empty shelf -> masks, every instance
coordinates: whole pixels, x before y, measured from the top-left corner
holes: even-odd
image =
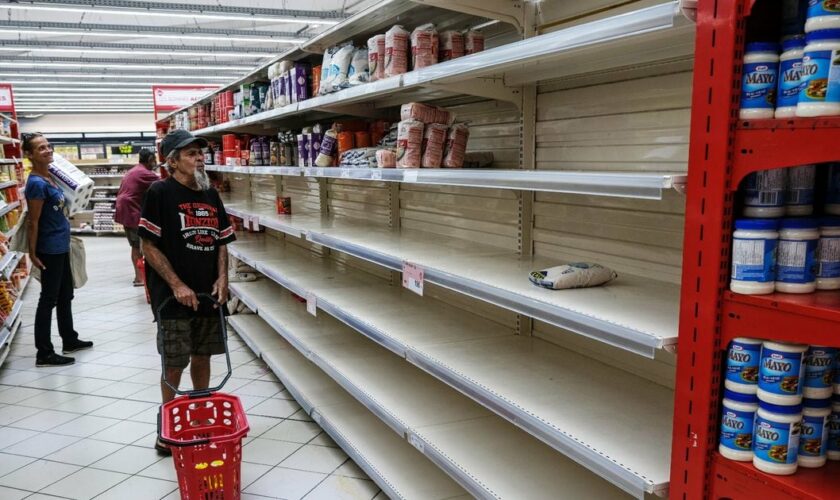
[[[236,242],[229,247],[232,255],[250,261],[259,271],[300,296],[314,298],[320,308],[372,340],[447,383],[608,480],[637,495],[641,492],[660,493],[667,489],[669,478],[669,458],[673,393],[667,388],[539,339],[518,336],[495,323],[432,299],[424,299],[399,287],[391,287],[362,272],[347,269],[287,245],[263,238]],[[277,286],[266,281],[231,285],[239,296],[258,310],[277,331],[289,331],[299,303],[289,311],[279,305]],[[323,345],[335,341],[330,337],[302,342],[300,336],[288,339],[304,352],[331,350]],[[407,425],[388,414],[380,416],[399,431]],[[367,359],[366,365],[375,371],[388,361]],[[349,350],[347,338],[341,348]],[[614,412],[617,404],[623,412]]]

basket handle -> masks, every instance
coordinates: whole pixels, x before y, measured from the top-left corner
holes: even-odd
[[[161,355],[162,371],[162,381],[177,395],[187,395],[191,398],[205,397],[222,389],[232,375],[232,368],[227,340],[228,340],[226,322],[222,305],[211,294],[203,292],[196,294],[199,301],[203,300],[209,300],[216,308],[219,313],[220,320],[219,323],[222,340],[225,350],[225,354],[227,369],[227,373],[218,386],[200,390],[182,391],[170,384],[166,377],[166,360],[165,353]],[[158,331],[158,335],[163,335],[161,316],[163,310],[171,301],[175,299],[174,295],[166,298],[160,304],[155,313],[157,321]]]
[[[208,444],[210,443],[210,438],[204,438],[185,441],[176,441],[164,438],[162,434],[162,414],[161,416],[162,405],[159,409],[157,417],[157,435],[159,441],[170,446],[182,447],[191,446],[198,446]]]

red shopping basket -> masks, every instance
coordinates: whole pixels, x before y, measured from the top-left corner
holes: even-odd
[[[219,500],[238,499],[240,494],[241,474],[242,439],[249,429],[244,409],[236,396],[216,392],[206,397],[192,398],[185,396],[178,397],[162,406],[160,416],[160,440],[170,446],[182,499]]]
[[[199,299],[209,300],[216,305],[220,316],[220,335],[225,347],[227,374],[218,386],[204,390],[180,391],[164,378],[164,382],[179,396],[161,406],[158,416],[158,434],[160,441],[168,445],[171,449],[182,500],[233,500],[240,499],[242,442],[249,430],[246,414],[238,397],[218,392],[231,376],[232,371],[227,343],[227,333],[223,309],[210,294],[197,294]],[[157,313],[159,330],[161,327],[161,311],[175,297],[168,297],[159,307]],[[166,374],[165,355],[161,356]]]

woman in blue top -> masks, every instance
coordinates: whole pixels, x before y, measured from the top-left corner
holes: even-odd
[[[64,210],[65,200],[63,191],[56,186],[49,173],[49,166],[53,160],[53,148],[41,133],[23,134],[23,152],[33,165],[24,190],[29,212],[29,256],[32,264],[41,270],[41,292],[36,312],[35,323],[36,367],[74,364],[74,358],[59,355],[55,353],[51,339],[51,326],[52,310],[56,308],[59,333],[63,342],[63,353],[65,354],[92,347],[93,342],[80,340],[74,330],[71,303],[73,296],[73,283],[70,262],[70,225]]]

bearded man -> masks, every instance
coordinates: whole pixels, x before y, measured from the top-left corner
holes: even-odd
[[[166,160],[170,176],[151,185],[145,197],[138,229],[143,252],[147,263],[147,280],[153,313],[159,323],[157,345],[165,365],[161,385],[162,399],[164,403],[174,398],[175,393],[163,380],[177,388],[184,370],[189,363],[194,390],[208,389],[210,379],[210,356],[225,353],[217,307],[223,307],[228,299],[228,254],[226,245],[236,239],[218,192],[211,185],[204,168],[203,147],[207,147],[207,141],[181,129],[168,134],[161,142],[161,151]],[[199,293],[211,293],[219,304],[199,302]],[[170,451],[158,441],[155,446],[163,455]],[[162,303],[172,295],[177,303],[171,301],[157,314]]]

